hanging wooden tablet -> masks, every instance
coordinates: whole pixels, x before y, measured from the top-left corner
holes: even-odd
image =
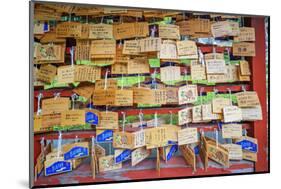
[[[89,99],[92,95],[95,89],[95,85],[94,84],[90,84],[82,85],[80,84],[79,86],[73,89],[74,90],[72,91],[80,96],[82,96],[86,98],[87,99]]]
[[[174,87],[166,87],[165,90],[166,88],[166,93],[167,97],[166,95],[166,100],[167,104],[177,104],[179,103],[178,98],[178,88]]]
[[[218,97],[220,98],[214,98],[212,101],[212,109],[213,113],[223,113],[223,108],[226,106],[230,106],[231,104],[231,100],[228,98]]]
[[[56,75],[57,69],[57,67],[52,65],[53,64],[47,64],[45,65],[41,65],[41,66],[36,75],[36,79],[43,82],[47,83],[51,83]]]
[[[97,126],[98,129],[118,129],[118,114],[117,112],[107,111],[103,111],[105,112],[100,112],[99,123]]]
[[[222,146],[226,148],[229,152],[229,160],[242,160],[243,158],[243,154],[241,146],[236,144],[223,144]]]
[[[148,150],[144,147],[140,147],[142,148],[138,148],[132,151],[131,158],[132,160],[131,165],[134,166],[138,164],[145,159],[150,156],[151,152],[151,150]]]
[[[239,28],[239,24],[238,22],[230,21],[218,21],[220,22],[216,22],[211,25],[211,29],[213,37],[217,37],[234,36],[238,36],[240,32]]]
[[[89,38],[92,39],[112,39],[113,37],[113,26],[109,24],[89,24]]]
[[[180,37],[179,30],[179,26],[170,24],[167,24],[163,25],[159,25],[159,37],[163,39],[178,39],[179,41]]]
[[[160,51],[161,43],[161,38],[142,38],[144,39],[140,39],[139,46],[140,44],[140,52],[151,52]]]
[[[207,150],[208,150],[207,146],[207,142],[205,137],[201,134],[200,136],[199,151],[199,155],[203,164],[205,170],[207,170],[208,166],[208,154]]]
[[[133,38],[138,37],[144,37],[148,36],[149,33],[148,28],[148,23],[146,22],[138,22],[134,23],[125,23],[113,25],[113,33],[114,37],[116,40]]]
[[[194,80],[205,80],[206,78],[206,70],[205,65],[199,64],[192,64],[190,65],[191,71],[191,79]]]
[[[127,55],[139,55],[141,50],[140,41],[138,40],[125,40],[122,52],[122,54]]]
[[[205,121],[218,120],[222,119],[222,114],[214,113],[213,114],[212,108],[212,104],[210,103],[208,104],[204,104],[200,105],[202,106],[202,120]]]
[[[127,90],[123,89],[125,90],[115,90],[115,93],[114,106],[133,106],[133,90],[129,90],[125,89]]]
[[[179,148],[185,160],[188,165],[192,165],[191,166],[194,172],[195,170],[196,172],[196,157],[193,149],[187,145],[181,145],[183,146],[179,146]]]
[[[42,112],[43,116],[45,114],[57,113],[60,113],[64,111],[69,109],[70,103],[70,102],[69,98],[65,97],[57,97],[59,98],[54,99],[56,98],[43,99],[42,102]]]
[[[129,149],[115,149],[114,152],[114,156],[115,164],[118,164],[126,161],[130,159],[131,157],[131,150]]]
[[[241,137],[236,139],[234,143],[242,146],[243,151],[248,151],[253,153],[257,153],[258,151],[258,140],[255,138],[247,136],[241,136]]]
[[[162,89],[158,89],[140,88],[133,88],[133,102],[137,104],[165,104],[166,102],[166,90]]]
[[[146,58],[133,58],[135,59],[130,59],[127,64],[127,73],[130,74],[141,74],[150,73],[150,70],[149,65]]]
[[[46,114],[42,115],[42,127],[43,131],[45,129],[49,130],[47,129],[52,129],[53,126],[60,126],[61,124],[61,113],[55,113],[53,114]]]
[[[61,113],[61,124],[62,126],[75,125],[84,125],[85,123],[85,110],[66,110]]]
[[[178,58],[177,51],[176,42],[171,40],[164,40],[161,45],[159,58],[162,59],[176,59]]]
[[[225,80],[227,80],[223,82],[232,82],[239,81],[238,71],[239,67],[235,65],[233,65],[229,64],[231,65],[226,65],[226,67],[227,73],[223,75],[225,75]]]
[[[33,131],[35,132],[39,132],[41,130],[42,126],[42,116],[40,115],[36,115],[36,113],[34,113],[33,120]]]
[[[224,122],[240,122],[242,119],[242,112],[240,108],[236,106],[225,106],[223,109],[223,117]]]
[[[204,54],[204,59],[207,60],[211,60],[215,59],[224,60],[224,54],[222,53],[212,52],[214,53],[208,53]]]
[[[36,61],[47,61],[51,63],[58,61],[60,61],[62,56],[65,56],[62,53],[61,45],[53,44],[52,45],[48,44],[40,44],[35,47],[36,54],[35,59],[36,57]]]
[[[195,42],[190,40],[186,40],[182,41],[177,41],[177,50],[179,58],[196,59],[198,58],[198,54],[197,47]]]
[[[227,74],[208,74],[207,77],[207,81],[211,83],[224,83],[228,82],[227,78]]]
[[[101,68],[96,66],[78,65],[76,65],[75,68],[75,72],[74,81],[76,82],[80,82],[87,81],[92,82],[101,79]]]
[[[225,61],[220,59],[209,59],[205,61],[206,63],[206,73],[209,74],[223,74],[227,73],[226,67],[225,65]]]
[[[180,87],[178,91],[179,106],[180,105],[189,103],[193,103],[197,101],[198,94],[197,89],[197,85],[186,85],[181,87]]]
[[[64,160],[69,160],[81,158],[90,156],[89,155],[89,143],[87,142],[76,142],[74,143],[63,145],[63,149],[62,147],[63,152]]]
[[[223,124],[222,127],[222,137],[225,138],[238,138],[242,137],[242,125],[240,124]]]
[[[177,81],[181,79],[180,67],[176,66],[168,66],[166,67],[161,67],[160,70],[160,75],[161,81],[165,82],[166,81]]]
[[[60,66],[59,68],[58,66],[57,72],[57,76],[58,74],[57,79],[58,83],[62,84],[66,84],[75,82],[75,66]]]
[[[75,59],[76,61],[81,60],[90,60],[90,50],[91,44],[90,40],[81,39],[77,39],[76,42],[75,55]]]
[[[85,122],[88,124],[94,125],[98,125],[100,121],[100,111],[93,109],[85,109]]]
[[[233,43],[233,55],[236,56],[244,56],[248,57],[248,56],[252,57],[256,55],[255,48],[255,43],[243,42],[239,42],[237,43]]]
[[[185,128],[178,131],[178,145],[181,145],[194,143],[198,142],[198,139],[197,128]]]
[[[106,89],[116,89],[118,88],[117,84],[117,80],[111,79],[107,79],[107,81],[104,80],[106,79],[102,79],[95,82],[95,88],[96,90],[101,89],[105,89],[105,85],[106,85]]]
[[[111,73],[114,74],[128,74],[128,63],[114,63],[111,67]]]
[[[56,36],[59,37],[81,37],[82,24],[77,22],[61,22],[63,23],[59,23],[56,28]]]
[[[257,162],[257,153],[250,152],[245,150],[243,150],[243,159],[255,162]]]
[[[240,92],[235,94],[237,99],[238,106],[242,108],[247,107],[251,107],[260,106],[260,102],[257,94],[255,91],[247,91],[243,92]]]
[[[133,134],[131,133],[125,132],[119,131],[121,132],[114,132],[113,137],[113,147],[115,148],[119,148],[132,149],[133,145]]]
[[[91,58],[97,59],[104,58],[114,58],[116,53],[116,41],[114,40],[108,39],[104,39],[106,40],[93,40],[91,43],[91,47],[90,52]]]
[[[186,108],[185,108],[181,110],[178,111],[178,124],[181,125],[182,125],[192,122],[192,107],[188,107]]]
[[[168,139],[167,132],[167,128],[165,127],[153,127],[155,128],[146,129],[145,132],[145,138],[147,150],[148,149],[162,147],[167,145]]]
[[[100,89],[95,89],[94,92],[92,100],[93,100],[93,104],[97,106],[107,105],[109,106],[113,106],[115,102],[115,91],[117,90],[113,89],[106,89],[108,90]]]
[[[251,74],[249,63],[248,61],[242,60],[239,62],[239,66],[241,75],[243,75],[250,76]]]
[[[263,119],[261,106],[255,106],[257,107],[241,108],[242,114],[242,120],[245,121],[252,121],[261,120]]]
[[[45,176],[49,176],[62,173],[68,172],[72,171],[72,165],[71,161],[65,161],[63,157],[57,157],[45,161],[44,165],[45,169]]]
[[[101,157],[98,159],[99,165],[99,170],[101,173],[114,170],[120,169],[122,168],[122,164],[121,163],[119,164],[115,164],[114,160],[114,156],[113,155],[109,155],[107,156]]]
[[[239,42],[246,41],[255,41],[255,28],[251,27],[240,27],[240,32],[238,36],[236,37],[234,37],[234,41],[241,41]]]
[[[179,126],[170,124],[162,124],[161,127],[165,127],[167,130],[167,138],[168,144],[174,144],[178,142],[178,132],[181,128]]]
[[[218,163],[226,167],[229,167],[229,153],[227,149],[225,148],[220,144],[217,145],[215,140],[214,140],[210,138],[206,138],[207,144],[207,149],[208,157]]]
[[[192,122],[194,123],[202,121],[202,110],[201,105],[196,105],[198,106],[193,106],[192,109]]]

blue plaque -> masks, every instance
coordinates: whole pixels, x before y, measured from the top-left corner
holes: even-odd
[[[196,145],[193,150],[194,150],[195,155],[198,155],[200,150],[199,149],[199,145]]]
[[[115,164],[120,163],[129,159],[130,159],[131,155],[131,150],[127,149],[124,150],[124,151],[115,158],[115,163],[117,163]]]
[[[83,147],[79,146],[76,146],[74,147],[70,150],[64,154],[64,160],[69,160],[77,158],[86,157],[89,155],[88,148]]]
[[[86,111],[85,119],[86,123],[93,124],[93,125],[97,125],[99,121],[98,115],[97,115],[93,112],[89,112],[91,111],[87,112]]]
[[[172,145],[174,146],[171,146],[170,150],[167,155],[166,159],[167,161],[170,160],[174,153],[176,153],[178,149],[178,146],[176,145]]]
[[[243,140],[242,140],[238,142],[236,142],[236,144],[241,145],[243,150],[245,150],[256,153],[258,149],[258,148],[257,144],[249,140],[245,139]]]
[[[66,161],[58,161],[54,163],[50,166],[48,167],[46,167],[45,172],[45,176],[48,176],[61,173],[68,172],[72,170],[72,167],[70,162]]]
[[[113,131],[111,130],[104,130],[104,131],[96,136],[97,143],[98,142],[112,142],[113,140]]]

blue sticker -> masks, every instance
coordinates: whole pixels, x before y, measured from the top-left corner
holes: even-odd
[[[176,153],[178,149],[178,146],[176,145],[172,145],[174,146],[171,146],[170,150],[167,155],[166,159],[167,161],[170,160],[174,153]]]
[[[54,163],[50,166],[46,168],[45,175],[46,176],[62,173],[71,171],[72,169],[71,163],[66,161],[58,161]]]
[[[96,139],[97,137],[97,142],[112,142],[113,140],[113,131],[111,130],[104,130],[103,132],[98,135],[97,135]]]
[[[98,117],[99,116],[94,113],[89,111],[89,112],[86,113],[85,119],[86,123],[93,124],[93,125],[97,125],[99,121]]]
[[[244,139],[244,140],[237,142],[235,143],[241,145],[243,150],[245,150],[256,153],[258,149],[258,148],[257,144],[249,140]]]
[[[194,147],[194,151],[195,155],[198,155],[199,153],[199,145],[197,145]]]
[[[69,151],[64,154],[64,160],[68,160],[81,157],[85,157],[89,155],[88,150],[88,148],[79,146],[76,146],[74,147]]]
[[[177,143],[179,142],[175,141],[168,140],[168,145],[174,145],[179,144]]]
[[[120,163],[129,159],[130,159],[131,155],[131,150],[127,149],[125,150],[115,158],[115,163],[117,163],[115,164]]]
[[[43,30],[44,28],[44,32],[48,32],[49,31],[49,27],[48,23],[45,22],[44,25]]]

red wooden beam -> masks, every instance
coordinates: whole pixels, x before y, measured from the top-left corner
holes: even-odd
[[[258,139],[259,151],[257,157],[257,161],[255,165],[255,172],[268,172],[268,135],[267,108],[266,79],[266,66],[265,59],[266,55],[265,32],[265,17],[253,17],[251,20],[251,26],[255,28],[256,38],[256,56],[252,58],[252,84],[253,90],[257,91],[260,101],[262,110],[263,120],[259,121],[255,121],[253,124],[254,128],[254,136]]]

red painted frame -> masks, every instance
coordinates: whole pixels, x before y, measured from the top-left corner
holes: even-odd
[[[265,27],[265,17],[255,17],[251,19],[251,26],[255,28],[256,40],[256,56],[252,58],[252,85],[253,89],[258,93],[261,105],[263,118],[261,121],[256,121],[253,123],[254,135],[258,140],[259,151],[257,157],[257,161],[255,164],[255,172],[269,172],[268,156],[268,119],[267,114],[268,116],[267,103],[268,104],[266,90],[267,92],[266,83],[266,50]]]
[[[255,28],[256,34],[256,56],[252,58],[248,59],[251,64],[252,70],[252,74],[251,85],[246,84],[246,90],[252,89],[257,91],[261,104],[263,116],[263,120],[248,124],[244,124],[243,127],[249,130],[248,134],[252,135],[258,139],[259,147],[259,151],[257,156],[258,160],[255,164],[255,172],[269,172],[268,155],[268,141],[267,108],[266,79],[266,68],[265,59],[266,55],[265,48],[265,32],[264,17],[252,17],[250,20],[250,25]],[[40,134],[39,133],[34,135],[34,163],[36,158],[40,152],[40,141],[43,136],[47,139],[57,139],[57,133],[53,132],[48,133]],[[72,131],[64,134],[63,138],[75,138],[76,135],[80,138],[89,138],[94,135],[95,135],[95,131]],[[71,89],[56,89],[54,90],[42,91],[45,98],[46,97],[52,97],[55,91],[61,91],[61,96],[69,96],[73,93]],[[227,88],[231,88],[232,91],[241,91],[241,84],[232,85],[230,84],[228,85],[221,85],[214,87],[220,91],[218,92],[227,92]],[[34,111],[36,111],[37,98],[36,97],[40,90],[34,90]],[[201,50],[205,52],[211,52],[213,47],[202,46]],[[164,108],[157,113],[169,114],[169,108]],[[204,86],[206,92],[213,91],[213,86]],[[209,127],[205,127],[202,124],[202,128],[208,130],[212,129],[217,126]],[[133,110],[127,113],[131,115],[138,112]],[[153,113],[148,109],[143,111],[143,113]],[[217,52],[225,50],[222,48],[217,48]],[[174,168],[175,171],[180,169],[178,168]],[[203,86],[198,86],[199,90]],[[149,173],[149,169],[145,172]],[[209,172],[208,174],[213,174]]]

